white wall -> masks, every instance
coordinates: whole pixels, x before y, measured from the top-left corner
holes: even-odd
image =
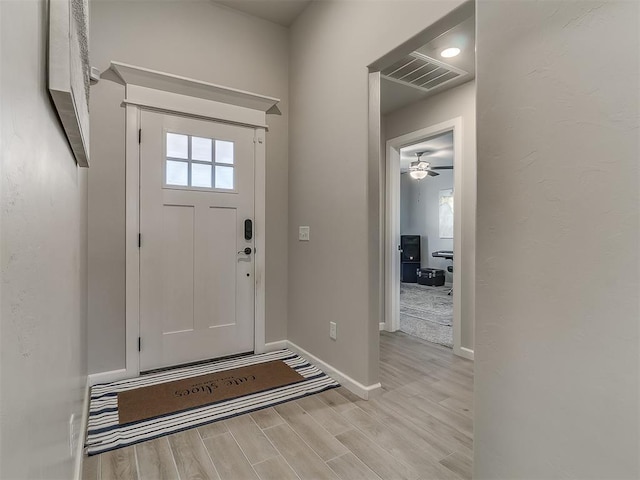
[[[369,258],[377,256],[378,225],[369,222],[369,207],[378,210],[378,191],[368,190],[367,125],[368,101],[367,87],[368,65],[448,13],[462,2],[454,0],[424,2],[362,1],[332,1],[312,2],[291,28],[290,81],[291,116],[289,142],[290,165],[289,176],[289,285],[288,339],[367,386],[378,381],[378,323],[380,319],[379,281],[370,281],[369,275],[377,275],[375,265],[369,265]],[[298,242],[299,225],[311,226],[311,242]],[[338,323],[338,337],[336,342],[328,336],[330,320]],[[381,172],[372,172],[374,178]]]
[[[79,427],[87,368],[86,353],[86,210],[87,192],[86,171],[77,167],[47,91],[46,52],[48,24],[46,0],[2,0],[0,4],[0,66],[1,135],[0,286],[0,479],[68,479],[73,477],[73,460],[69,451],[69,416],[75,413]]]
[[[268,115],[266,191],[266,342],[286,339],[287,314],[288,126],[288,29],[217,5],[207,1],[125,1],[91,0],[91,57],[93,65],[103,70],[114,60],[280,98],[281,116]],[[92,165],[89,176],[89,367],[91,373],[124,369],[125,353],[125,209],[124,112],[120,105],[125,93],[122,86],[103,80],[93,90],[91,105],[92,137]]]
[[[390,139],[458,117],[462,118],[462,160],[464,164],[462,186],[462,205],[454,206],[456,215],[462,215],[462,247],[464,254],[462,258],[461,299],[461,347],[474,351],[475,297],[476,263],[475,259],[476,241],[476,82],[472,81],[464,84],[391,113],[385,117],[386,131],[386,138]]]
[[[453,238],[440,238],[439,225],[439,199],[440,191],[446,189],[453,189],[453,170],[441,170],[439,175],[435,177],[428,177],[422,180],[413,179],[407,174],[401,176],[400,223],[401,235],[421,235],[421,266],[445,270],[445,277],[448,284],[452,284],[452,274],[447,271],[447,267],[452,265],[452,261],[441,258],[434,258],[431,253],[438,250],[453,250]]]
[[[474,479],[640,478],[639,317],[640,266],[639,121],[640,50],[639,33],[640,3],[633,1],[527,1],[511,2],[480,0],[477,7],[478,57],[478,209],[474,440]]]

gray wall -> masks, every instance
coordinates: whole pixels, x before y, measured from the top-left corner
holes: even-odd
[[[386,138],[390,139],[458,117],[462,117],[462,161],[464,165],[463,174],[462,205],[455,205],[455,214],[462,216],[462,248],[464,252],[462,259],[462,274],[461,333],[461,347],[474,351],[475,297],[476,262],[475,258],[476,246],[476,88],[476,82],[472,81],[464,84],[391,113],[385,117],[386,131]]]
[[[639,31],[640,6],[639,2],[498,1],[480,0],[477,7],[478,57],[478,217],[474,429],[474,479],[586,478],[640,478],[639,317],[640,263],[639,131]]]
[[[369,209],[378,209],[377,190],[368,190],[367,125],[368,99],[367,91],[368,65],[458,6],[461,1],[387,2],[332,1],[312,2],[291,28],[290,80],[291,117],[289,143],[290,164],[289,177],[289,285],[288,339],[366,385],[377,382],[378,362],[379,282],[369,280],[369,275],[377,275],[376,266],[369,264],[370,254],[377,252],[378,226],[369,220]],[[311,242],[298,242],[299,225],[311,226]],[[330,320],[337,322],[338,339],[334,342],[328,336]]]
[[[69,451],[69,417],[75,413],[79,427],[87,371],[86,348],[86,210],[87,192],[86,171],[77,167],[47,91],[46,50],[48,25],[46,0],[2,0],[0,4],[0,55],[1,59],[0,90],[1,111],[0,290],[0,479],[68,479],[73,477],[73,461]]]
[[[114,60],[280,98],[281,116],[268,115],[266,193],[266,342],[281,340],[287,337],[287,284],[288,108],[288,29],[205,1],[108,1],[92,0],[91,7],[92,63],[103,71]],[[120,105],[124,95],[123,86],[103,80],[93,88],[91,107],[92,137],[92,165],[89,176],[89,367],[91,373],[125,368],[125,199],[124,110]]]
[[[450,284],[452,280],[452,274],[447,271],[447,266],[453,265],[451,261],[441,258],[434,258],[431,253],[437,250],[453,250],[453,238],[440,238],[439,231],[439,194],[442,189],[453,189],[453,171],[440,171],[440,175],[436,177],[428,177],[422,180],[413,179],[407,174],[401,175],[400,230],[402,235],[421,235],[421,266],[441,269],[445,270],[446,282]]]

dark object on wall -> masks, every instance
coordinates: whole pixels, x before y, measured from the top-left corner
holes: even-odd
[[[404,283],[417,283],[417,272],[420,268],[420,262],[405,262],[401,264],[401,276],[400,280]]]
[[[441,269],[429,268],[419,268],[416,273],[417,275],[417,283],[421,285],[434,286],[443,286],[445,283],[445,271]]]
[[[415,262],[419,263],[421,259],[420,256],[420,251],[421,237],[418,235],[402,235],[400,249],[401,247],[401,262],[404,263],[411,262]]]

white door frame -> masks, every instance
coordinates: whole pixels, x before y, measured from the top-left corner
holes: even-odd
[[[125,150],[126,162],[126,217],[125,248],[126,252],[125,353],[125,369],[91,375],[90,384],[137,377],[140,373],[139,355],[140,315],[140,261],[139,248],[140,202],[140,156],[139,139],[141,124],[141,111],[146,110],[254,128],[255,176],[254,221],[255,255],[255,300],[254,353],[263,353],[265,349],[265,238],[266,213],[265,209],[266,189],[266,114],[268,110],[277,109],[277,99],[124,64],[112,62],[111,69],[126,87],[126,94],[123,102],[126,114]]]
[[[398,249],[400,242],[400,174],[400,149],[425,139],[453,130],[454,152],[454,241],[453,310],[453,350],[456,355],[467,356],[461,348],[461,308],[463,291],[461,287],[463,250],[462,245],[462,205],[463,165],[462,116],[449,120],[386,141],[386,157],[385,246],[385,300],[384,329],[390,332],[398,331],[400,324],[400,253]]]

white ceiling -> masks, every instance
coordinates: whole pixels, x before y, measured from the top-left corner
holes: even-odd
[[[466,71],[468,74],[437,87],[428,92],[408,85],[389,80],[384,77],[381,78],[381,112],[384,116],[398,109],[469,81],[475,77],[475,17],[473,15],[420,48],[416,51],[441,62]],[[461,53],[455,57],[446,59],[439,56],[442,50],[449,47],[457,47],[461,49]]]
[[[446,132],[446,133],[436,136],[422,142],[402,148],[400,151],[400,161],[401,171],[407,171],[410,165],[410,163],[417,160],[416,152],[431,152],[433,153],[423,155],[421,159],[429,161],[432,166],[453,166],[453,132]]]
[[[214,0],[214,3],[221,4],[231,8],[287,27],[289,27],[294,21],[311,2],[313,0]]]

